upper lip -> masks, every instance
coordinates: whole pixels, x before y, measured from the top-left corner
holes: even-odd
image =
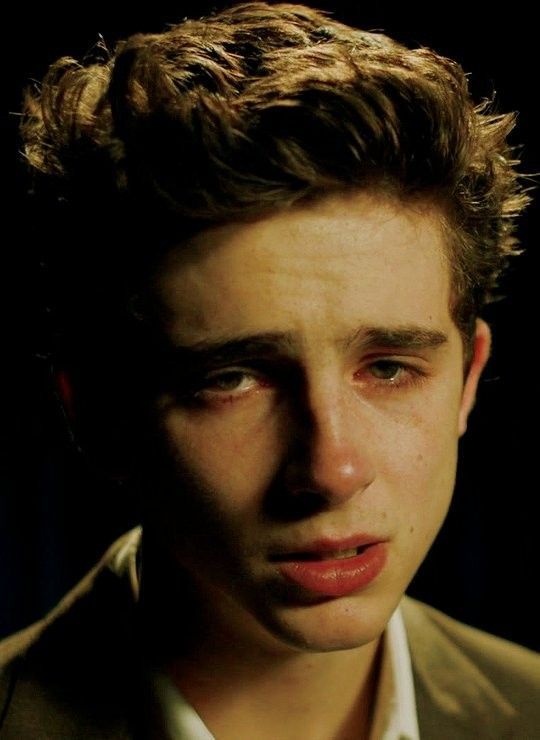
[[[386,538],[371,534],[359,533],[344,538],[322,537],[305,544],[294,544],[290,547],[286,546],[281,546],[272,551],[270,555],[270,560],[282,560],[293,559],[297,556],[316,555],[353,549],[375,544],[386,541]]]

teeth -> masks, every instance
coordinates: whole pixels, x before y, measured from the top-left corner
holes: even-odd
[[[358,552],[357,548],[352,548],[350,549],[344,550],[325,553],[323,554],[321,559],[325,560],[338,559],[343,559],[356,556]]]
[[[288,553],[282,556],[276,556],[275,561],[287,561],[291,560],[306,561],[315,561],[328,560],[345,559],[353,557],[363,552],[367,546],[358,546],[360,547],[341,550],[324,552],[304,552]]]

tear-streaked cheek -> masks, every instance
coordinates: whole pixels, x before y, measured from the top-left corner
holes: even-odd
[[[162,428],[170,454],[174,459],[179,476],[203,482],[205,488],[214,492],[215,502],[218,508],[222,505],[231,508],[259,502],[279,469],[286,449],[286,421],[284,415],[268,405],[260,403],[256,408],[251,407],[236,411],[233,415],[208,415],[194,419],[192,415],[181,412],[170,413],[163,421]]]

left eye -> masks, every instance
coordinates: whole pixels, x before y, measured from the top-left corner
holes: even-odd
[[[396,361],[386,360],[379,360],[379,361],[372,363],[369,368],[372,375],[379,379],[384,380],[395,381],[405,369],[402,363]]]

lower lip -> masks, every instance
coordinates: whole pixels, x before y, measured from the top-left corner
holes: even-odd
[[[351,594],[368,586],[380,573],[385,565],[387,557],[387,550],[386,543],[382,542],[368,546],[362,553],[355,556],[341,559],[286,561],[279,564],[279,571],[286,580],[314,593],[330,597],[339,597]]]

